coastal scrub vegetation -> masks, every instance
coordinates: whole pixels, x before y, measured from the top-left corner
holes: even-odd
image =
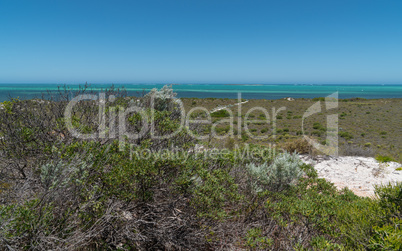
[[[107,121],[113,121],[120,107],[127,108],[134,102],[144,108],[145,114],[133,113],[126,117],[129,131],[139,133],[145,120],[141,117],[155,114],[155,127],[146,129],[137,139],[123,138],[127,144],[122,145],[115,138],[97,137],[93,139],[79,139],[70,133],[65,124],[64,111],[73,91],[64,87],[50,100],[10,100],[0,112],[0,248],[6,250],[232,250],[240,249],[263,250],[396,250],[401,248],[402,184],[395,184],[376,188],[376,198],[362,198],[347,189],[338,191],[332,183],[318,177],[313,167],[302,163],[293,152],[300,148],[306,152],[310,151],[303,141],[288,145],[288,152],[260,145],[252,144],[217,152],[212,147],[201,152],[196,146],[197,141],[184,132],[189,130],[195,133],[204,132],[205,128],[196,124],[169,138],[153,138],[151,134],[166,135],[177,129],[179,117],[173,93],[167,88],[153,91],[155,100],[146,95],[134,99],[127,97],[124,91],[112,88],[107,93],[116,97],[114,103],[105,107]],[[82,132],[96,132],[101,125],[97,101],[89,100],[76,105],[72,113],[72,125]],[[106,132],[120,136],[117,124],[111,123],[106,126]],[[94,93],[85,85],[78,93]],[[252,152],[252,158],[243,157],[246,152]],[[151,108],[151,101],[158,105]]]
[[[251,109],[255,107],[261,107],[270,112],[268,120],[263,123],[248,123],[248,129],[255,129],[262,134],[270,137],[259,141],[250,137],[245,140],[239,139],[238,142],[270,146],[274,144],[279,145],[294,144],[293,141],[299,141],[304,135],[314,138],[317,142],[324,143],[327,136],[338,135],[339,151],[342,155],[359,155],[374,157],[378,155],[388,156],[398,162],[402,162],[402,147],[401,132],[402,116],[397,116],[402,108],[402,99],[365,99],[359,98],[339,99],[338,107],[330,110],[324,110],[309,117],[304,122],[304,132],[301,128],[303,115],[309,107],[318,101],[325,102],[325,98],[317,98],[313,99],[297,99],[290,101],[283,99],[272,100],[252,99],[241,105],[241,112],[238,116],[246,114]],[[239,100],[233,99],[205,99],[181,98],[187,111],[192,108],[190,103],[197,99],[197,104],[210,110],[227,105],[227,109],[231,109],[233,114],[237,114],[240,106],[232,106]],[[338,114],[338,129],[325,126],[327,122],[327,116]],[[276,131],[274,131],[274,118],[271,111],[285,106],[286,110],[279,111],[275,116],[280,116],[281,119],[276,118],[275,125]],[[250,114],[259,119],[264,120],[266,116],[256,109]],[[214,144],[219,146],[219,140],[215,140]],[[222,124],[217,128],[226,126]]]

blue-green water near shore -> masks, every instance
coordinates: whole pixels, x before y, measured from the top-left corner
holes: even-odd
[[[402,98],[402,85],[321,85],[305,85],[280,84],[276,85],[268,84],[255,85],[251,84],[173,84],[174,91],[178,93],[178,97],[215,98],[237,98],[239,92],[244,99],[278,99],[286,97],[301,98],[307,98],[324,97],[338,91],[339,93],[339,98],[352,98],[357,97],[369,99],[390,98]],[[55,84],[0,84],[0,102],[9,99],[9,97],[24,99],[41,98],[41,93],[52,92],[56,91],[59,85]],[[140,95],[143,91],[147,92],[153,88],[161,88],[165,84],[118,84],[114,87],[123,87],[127,90],[129,95],[136,96]],[[91,84],[91,88],[98,90],[104,89],[112,86],[107,84]],[[69,87],[78,88],[78,85],[68,85]]]

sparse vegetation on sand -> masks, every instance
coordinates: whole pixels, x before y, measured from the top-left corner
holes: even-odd
[[[127,115],[127,128],[133,133],[141,132],[144,121],[141,116],[155,115],[155,127],[144,130],[140,137],[130,139],[120,134],[116,124],[106,122],[105,133],[121,136],[120,142],[113,138],[77,139],[66,127],[64,112],[67,103],[69,90],[62,91],[50,101],[26,101],[12,100],[0,112],[0,248],[6,250],[237,250],[243,249],[260,250],[401,250],[402,184],[395,184],[376,188],[377,198],[361,198],[346,189],[338,191],[332,183],[318,177],[313,167],[300,162],[295,154],[279,153],[277,149],[259,144],[233,146],[237,141],[224,141],[231,148],[220,151],[212,148],[220,145],[211,138],[199,141],[189,136],[188,131],[201,136],[211,128],[194,123],[175,135],[165,138],[153,138],[150,134],[167,135],[178,128],[180,114],[169,90],[162,90],[165,95],[157,96],[157,109],[151,109],[149,96],[128,99],[122,90],[110,89],[107,93],[116,97],[114,102],[105,106],[106,121],[113,121],[120,107],[127,108],[134,102],[144,109],[144,114],[134,113]],[[96,101],[84,101],[76,105],[72,111],[72,126],[82,132],[90,133],[98,131],[101,124],[98,114],[99,108]],[[286,117],[283,110],[283,117],[276,127],[283,130],[281,137],[271,138],[272,142],[283,142],[290,151],[310,151],[303,141],[291,142],[299,139],[293,116]],[[373,126],[361,141],[388,146],[381,138],[375,138],[377,128]],[[185,106],[205,103],[212,105],[224,105],[223,100],[186,99]],[[352,108],[355,102],[364,103],[369,101],[359,100],[344,103],[349,106],[339,108],[348,113],[345,119],[356,114]],[[312,101],[302,100],[300,105],[289,107],[295,117],[298,110],[310,105]],[[370,101],[371,112],[381,114],[381,101]],[[361,128],[340,124],[344,130],[359,136]],[[260,100],[262,105],[279,106],[281,101]],[[387,130],[387,136],[398,133],[396,128],[382,126],[381,131]],[[259,134],[263,128],[272,129],[271,125],[257,125],[254,133]],[[311,127],[316,121],[324,125],[323,114],[311,120]],[[386,147],[386,151],[397,159],[394,149]],[[239,140],[251,143],[252,138],[247,136]],[[210,146],[202,150],[196,143]],[[79,93],[92,93],[84,88]],[[397,141],[392,141],[394,148],[398,148]],[[264,173],[269,166],[273,173]],[[394,108],[400,101],[392,100]],[[397,123],[388,116],[390,124]],[[358,117],[366,115],[364,111]],[[126,144],[120,145],[122,139]]]
[[[295,101],[288,101],[283,99],[277,100],[251,100],[241,106],[242,113],[237,116],[243,115],[242,120],[244,122],[244,115],[251,109],[255,107],[261,107],[269,111],[270,116],[268,121],[248,123],[248,128],[255,129],[263,135],[268,135],[268,138],[261,140],[257,140],[250,137],[242,142],[263,145],[277,144],[282,145],[303,138],[303,134],[313,138],[320,143],[325,142],[327,136],[338,133],[338,137],[340,149],[340,153],[345,153],[352,149],[355,153],[360,148],[359,152],[365,152],[366,156],[386,155],[401,163],[402,161],[402,133],[401,129],[402,117],[398,116],[402,108],[402,99],[363,99],[359,98],[347,99],[340,99],[337,108],[331,109],[327,111],[324,109],[320,112],[309,117],[304,120],[304,132],[301,127],[303,115],[309,107],[318,101],[325,102],[325,98],[317,98],[313,99],[295,99]],[[197,99],[197,105],[202,106],[210,110],[217,107],[238,102],[237,100],[229,99],[202,99],[184,98],[183,101],[186,110],[192,109],[191,102]],[[338,132],[335,131],[336,128],[326,127],[327,121],[327,115],[338,114]],[[264,120],[265,116],[258,110],[251,112],[254,117],[249,116],[249,120]],[[272,108],[277,110],[282,107],[287,108],[278,112],[275,123],[276,129],[276,137],[273,137],[275,133],[274,129]],[[236,116],[239,108],[235,105],[229,107]],[[226,126],[228,125],[223,123],[217,127]],[[215,145],[219,146],[219,142],[216,140]],[[239,117],[234,117],[235,122]]]

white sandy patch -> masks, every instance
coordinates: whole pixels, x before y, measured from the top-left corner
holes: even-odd
[[[335,184],[338,189],[341,189],[347,187],[359,196],[365,196],[369,197],[374,196],[374,185],[378,185],[398,182],[402,182],[402,171],[396,171],[395,169],[400,168],[402,165],[396,162],[380,163],[373,158],[369,157],[353,157],[349,156],[329,157],[319,157],[315,159],[311,159],[310,157],[303,155],[301,158],[305,163],[312,164],[317,171],[319,177],[327,180]]]

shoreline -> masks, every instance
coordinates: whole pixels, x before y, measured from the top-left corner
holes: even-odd
[[[383,99],[402,98],[402,85],[369,84],[363,85],[327,84],[229,84],[179,84],[173,83],[172,87],[178,98],[220,98],[237,99],[239,92],[242,98],[250,100],[253,99],[261,99],[276,100],[288,97],[296,99],[310,99],[327,96],[337,92],[340,99],[360,98],[369,99]],[[73,91],[85,85],[73,84],[69,85],[57,84],[10,84],[4,83],[0,85],[0,102],[8,100],[9,96],[16,98],[31,99],[41,97],[41,93],[55,92],[61,87],[65,86],[72,89]],[[147,92],[154,88],[161,88],[165,84],[115,84],[114,88],[124,88],[129,96],[140,96],[143,91]],[[88,84],[88,88],[96,92],[98,92],[112,86],[112,84]]]

